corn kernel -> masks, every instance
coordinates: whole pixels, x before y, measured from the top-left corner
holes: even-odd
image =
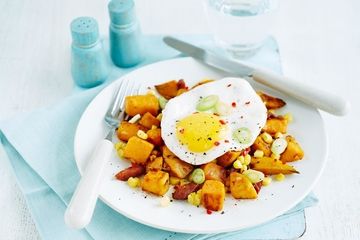
[[[139,114],[137,114],[131,118],[128,122],[133,124],[134,123],[135,123],[141,119],[141,115]]]
[[[268,109],[268,113],[273,115],[277,114],[276,113],[274,109],[270,109],[269,111]],[[265,101],[264,105],[266,103]]]
[[[114,148],[117,150],[122,149],[124,149],[126,145],[126,143],[122,142],[118,142],[114,144]]]
[[[157,126],[156,125],[152,125],[151,128],[152,130],[157,129]]]
[[[282,138],[283,136],[284,135],[280,132],[278,132],[275,134],[275,138]]]
[[[284,116],[284,117],[287,121],[289,123],[293,122],[293,115],[290,113],[286,113]]]
[[[245,162],[245,165],[249,165],[251,161],[251,156],[248,154],[246,154],[244,158]]]
[[[155,91],[151,89],[147,91],[147,95],[155,95]]]
[[[148,136],[144,131],[140,130],[138,130],[137,135],[139,138],[146,140],[148,137]]]
[[[256,150],[254,153],[254,157],[256,158],[260,158],[264,156],[264,152],[261,150]]]
[[[156,118],[161,121],[162,117],[162,113],[158,114]]]
[[[272,181],[272,178],[270,177],[265,177],[262,182],[263,187],[264,186],[268,186]]]
[[[120,149],[116,150],[116,151],[119,158],[122,158],[124,153],[123,149]]]
[[[246,165],[242,165],[242,168],[241,169],[243,173],[245,171],[249,169],[248,168]]]
[[[169,181],[171,185],[176,185],[180,183],[180,179],[176,177],[170,176]]]
[[[170,205],[170,198],[167,196],[163,196],[160,200],[160,206],[162,207],[166,207]]]
[[[280,159],[280,155],[272,153],[271,156],[271,158],[278,160]]]
[[[267,143],[271,143],[273,140],[272,136],[269,134],[265,132],[261,135],[261,136],[263,140]]]
[[[233,167],[236,169],[242,169],[243,164],[239,161],[241,160],[235,160],[233,164]]]
[[[186,179],[180,179],[180,185],[184,185],[190,183],[190,181]]]
[[[188,203],[189,203],[195,206],[199,206],[201,202],[201,194],[193,192],[194,193],[191,193],[189,194],[187,199]]]
[[[285,175],[281,173],[280,173],[276,175],[275,176],[275,180],[279,181],[283,181],[285,179]]]
[[[127,181],[128,185],[133,188],[135,188],[139,186],[140,184],[140,179],[137,177],[130,177]]]
[[[242,156],[240,156],[236,159],[238,160],[242,163],[240,164],[245,164],[245,160],[244,156],[240,155]]]

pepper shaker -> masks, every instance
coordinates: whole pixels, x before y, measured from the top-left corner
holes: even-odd
[[[135,65],[139,63],[143,59],[142,54],[143,47],[142,44],[142,37],[140,27],[138,22],[136,18],[135,9],[133,0],[113,0],[109,2],[108,7],[111,22],[109,27],[110,45],[111,58],[115,65],[119,67],[130,67]]]
[[[93,17],[80,17],[75,19],[71,23],[72,44],[71,63],[71,71],[73,79],[78,86],[87,88],[97,86],[105,81],[109,73],[109,68],[104,49],[100,40],[99,36],[98,23]]]

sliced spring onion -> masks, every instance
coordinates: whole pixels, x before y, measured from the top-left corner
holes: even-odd
[[[160,96],[158,100],[159,102],[159,106],[160,104],[161,109],[164,109],[168,101],[168,100],[161,96]]]
[[[244,127],[238,129],[233,132],[233,136],[238,142],[242,144],[246,144],[250,143],[252,136],[251,132],[248,128]]]
[[[216,95],[210,95],[204,98],[200,99],[196,107],[197,110],[200,111],[205,111],[210,109],[214,107],[219,100],[219,97]]]
[[[194,183],[198,184],[202,184],[205,180],[205,174],[203,170],[199,168],[198,168],[194,170],[191,175],[190,178]]]
[[[262,172],[250,169],[243,172],[243,174],[249,178],[249,180],[253,183],[257,183],[263,180],[265,176],[264,175]]]
[[[229,105],[221,101],[218,101],[215,106],[215,112],[221,116],[226,116],[230,114],[232,109]]]
[[[283,138],[279,138],[274,140],[271,146],[271,150],[275,155],[279,155],[284,152],[287,147],[287,143],[286,139]]]

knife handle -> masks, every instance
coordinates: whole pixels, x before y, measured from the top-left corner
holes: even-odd
[[[317,89],[313,87],[300,82],[263,69],[258,69],[253,72],[252,76],[255,81],[262,84],[279,91],[289,95],[305,103],[334,115],[341,116],[345,116],[350,109],[350,103],[343,98],[332,93],[330,93],[320,89]]]

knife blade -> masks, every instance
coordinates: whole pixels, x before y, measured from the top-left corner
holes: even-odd
[[[221,56],[176,38],[170,36],[166,36],[162,39],[167,45],[200,61],[210,66],[233,74],[248,78],[249,76],[253,80],[264,85],[293,97],[309,105],[335,115],[341,116],[346,115],[350,108],[350,103],[343,98],[332,93],[327,92],[321,89],[316,89],[312,86],[306,85],[303,83],[264,69],[256,67]]]

